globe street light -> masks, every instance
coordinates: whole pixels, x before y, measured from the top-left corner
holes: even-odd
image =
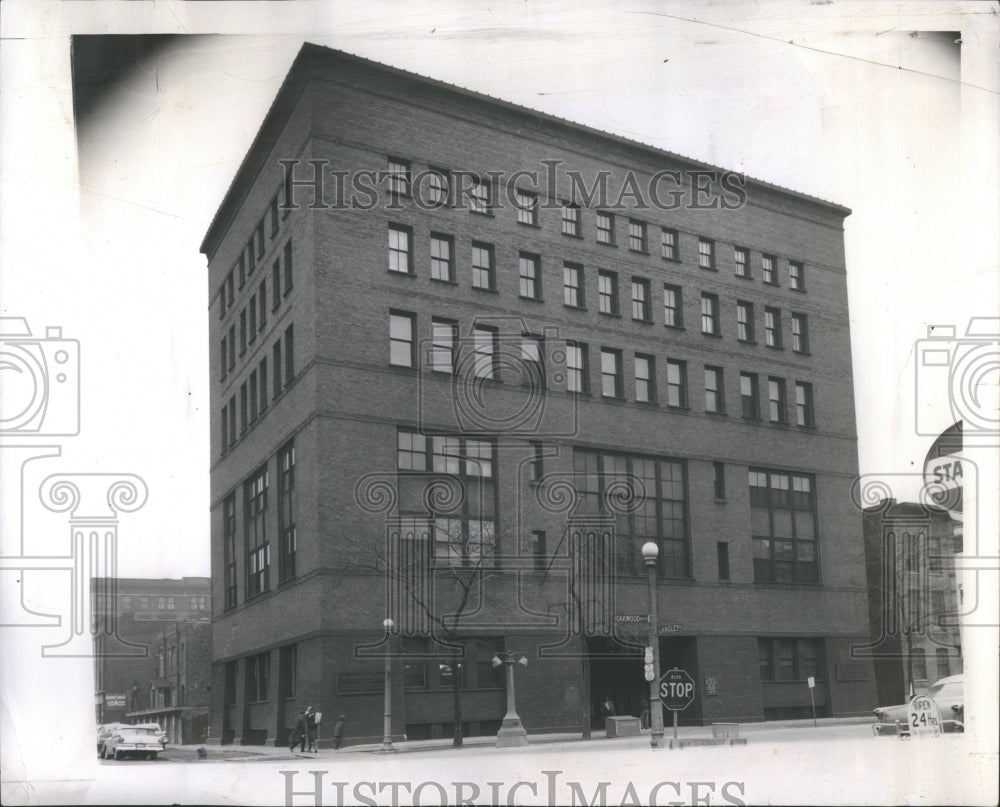
[[[391,694],[392,671],[391,666],[391,633],[394,623],[391,618],[387,618],[382,622],[386,633],[386,644],[384,662],[384,714],[382,752],[394,752],[391,735],[392,731],[392,724],[391,709],[392,705]]]
[[[502,664],[506,665],[507,677],[507,711],[497,736],[496,747],[503,747],[524,746],[528,744],[527,735],[522,723],[516,712],[514,682],[514,664],[520,664],[527,667],[528,659],[521,654],[510,652],[501,652],[493,657],[492,664],[494,668]]]
[[[649,641],[652,651],[653,674],[650,684],[651,746],[655,748],[664,747],[664,735],[662,705],[659,697],[660,662],[656,576],[656,566],[659,549],[657,542],[650,541],[643,545],[641,551],[647,569],[649,604]]]

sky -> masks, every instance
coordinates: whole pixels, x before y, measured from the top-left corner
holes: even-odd
[[[482,92],[851,207],[845,231],[861,473],[918,474],[932,438],[955,420],[945,370],[918,366],[927,325],[953,324],[961,337],[970,316],[995,314],[998,308],[995,221],[983,191],[997,175],[996,131],[982,125],[996,109],[996,73],[974,63],[997,30],[973,33],[953,2],[925,4],[905,17],[883,4],[772,2],[745,4],[645,2],[630,3],[397,4],[390,16],[371,3],[249,3],[236,21],[197,4],[60,4],[62,16],[24,24],[19,3],[8,16],[8,27],[21,24],[47,35],[43,45],[6,47],[3,128],[5,160],[0,283],[3,316],[25,316],[36,335],[52,324],[80,343],[80,434],[62,440],[59,471],[134,473],[148,484],[148,501],[120,522],[118,573],[124,576],[208,575],[208,291],[200,240],[303,40],[316,42]],[[99,83],[80,86],[74,119],[68,33],[179,33],[169,40],[145,41],[118,63],[103,53]],[[914,479],[897,476],[894,492],[914,496]],[[957,354],[971,344],[960,340],[948,348]]]

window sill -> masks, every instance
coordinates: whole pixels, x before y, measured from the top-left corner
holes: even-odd
[[[569,309],[584,312],[588,309],[584,306],[580,306],[572,305],[564,303],[564,307]]]
[[[714,266],[705,266],[699,265],[699,269],[706,271],[718,272],[718,269]]]
[[[598,313],[603,316],[612,317],[620,320],[621,316],[618,312],[613,312],[599,311]]]
[[[705,410],[705,414],[711,417],[720,418],[727,418],[728,416],[725,411],[719,411]]]
[[[636,255],[649,256],[648,250],[644,249],[635,249],[630,247],[629,252]]]
[[[687,329],[682,325],[673,325],[664,323],[664,327],[669,329],[679,331],[683,331]]]
[[[498,289],[472,285],[471,288],[475,291],[494,294],[498,294]]]
[[[388,268],[387,274],[394,276],[408,277],[413,278],[417,277],[414,271],[405,272],[389,269]]]
[[[573,238],[580,239],[582,240],[583,238],[582,234],[574,233],[570,233],[563,231],[562,235]]]
[[[596,243],[599,245],[609,247],[617,247],[617,244],[610,242],[602,241],[598,240]]]
[[[639,318],[633,317],[631,321],[642,324],[651,325],[653,324],[653,320],[649,318]]]
[[[735,277],[742,280],[749,280],[747,281],[753,280],[753,279],[752,275],[734,274],[734,278]]]
[[[722,339],[722,333],[706,332],[702,331],[702,335],[714,338]]]
[[[437,278],[433,277],[428,278],[433,282],[448,285],[457,286],[458,284],[456,280],[452,279],[447,279]]]
[[[784,350],[783,346],[779,345],[766,345],[767,348],[771,350],[779,351],[783,351]]]
[[[544,303],[545,301],[543,298],[539,297],[519,295],[519,299],[522,300],[539,303]]]
[[[807,350],[797,350],[793,349],[793,353],[797,355],[804,356],[811,356],[811,352]]]
[[[674,257],[666,256],[661,255],[661,260],[662,260],[678,264],[682,263],[678,257]]]
[[[666,408],[670,411],[677,412],[691,412],[690,407],[686,405],[670,405],[668,404]]]

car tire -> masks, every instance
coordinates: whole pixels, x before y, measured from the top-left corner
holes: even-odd
[[[117,762],[120,758],[120,753],[118,749],[117,748],[114,752],[114,758]]]

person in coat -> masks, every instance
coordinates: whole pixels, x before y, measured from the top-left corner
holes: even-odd
[[[345,715],[341,714],[334,725],[333,730],[333,746],[335,749],[339,749],[343,738],[345,723]]]
[[[308,731],[307,726],[307,721],[304,712],[300,710],[297,716],[290,736],[289,747],[290,751],[294,751],[296,744],[300,744],[300,751],[305,752]]]
[[[316,720],[316,711],[312,706],[308,706],[305,712],[308,743],[308,752],[318,752],[317,737],[318,739],[318,726]]]

